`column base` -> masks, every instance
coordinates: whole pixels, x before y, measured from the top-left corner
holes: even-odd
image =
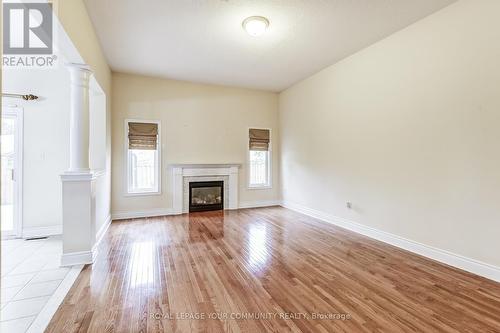
[[[63,200],[63,253],[61,259],[61,266],[67,266],[81,264],[93,264],[97,251],[94,250],[96,225],[95,216],[95,175],[91,172],[77,172],[69,171],[61,175]]]
[[[64,253],[61,257],[61,265],[62,267],[66,266],[70,266],[82,264],[92,264],[95,260],[97,255],[97,251],[96,249],[92,251],[82,251],[78,252]]]

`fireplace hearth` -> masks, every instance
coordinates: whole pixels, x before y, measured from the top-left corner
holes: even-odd
[[[209,211],[214,210],[224,210],[224,181],[201,181],[199,182],[189,182],[189,212]]]

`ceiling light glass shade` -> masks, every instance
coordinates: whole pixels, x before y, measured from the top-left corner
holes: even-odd
[[[264,17],[260,16],[252,16],[245,19],[242,24],[244,29],[246,30],[249,35],[257,37],[265,33],[269,25],[269,20]]]

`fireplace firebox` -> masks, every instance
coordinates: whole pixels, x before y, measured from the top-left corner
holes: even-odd
[[[199,182],[189,182],[189,212],[207,211],[214,210],[223,210],[224,206],[224,181],[203,181]]]

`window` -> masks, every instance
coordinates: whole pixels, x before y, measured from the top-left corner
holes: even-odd
[[[126,120],[127,140],[127,194],[152,194],[160,192],[159,180],[160,176],[159,155],[159,122],[147,122]]]
[[[270,130],[266,129],[249,129],[249,187],[254,188],[261,188],[270,186],[270,134]]]

